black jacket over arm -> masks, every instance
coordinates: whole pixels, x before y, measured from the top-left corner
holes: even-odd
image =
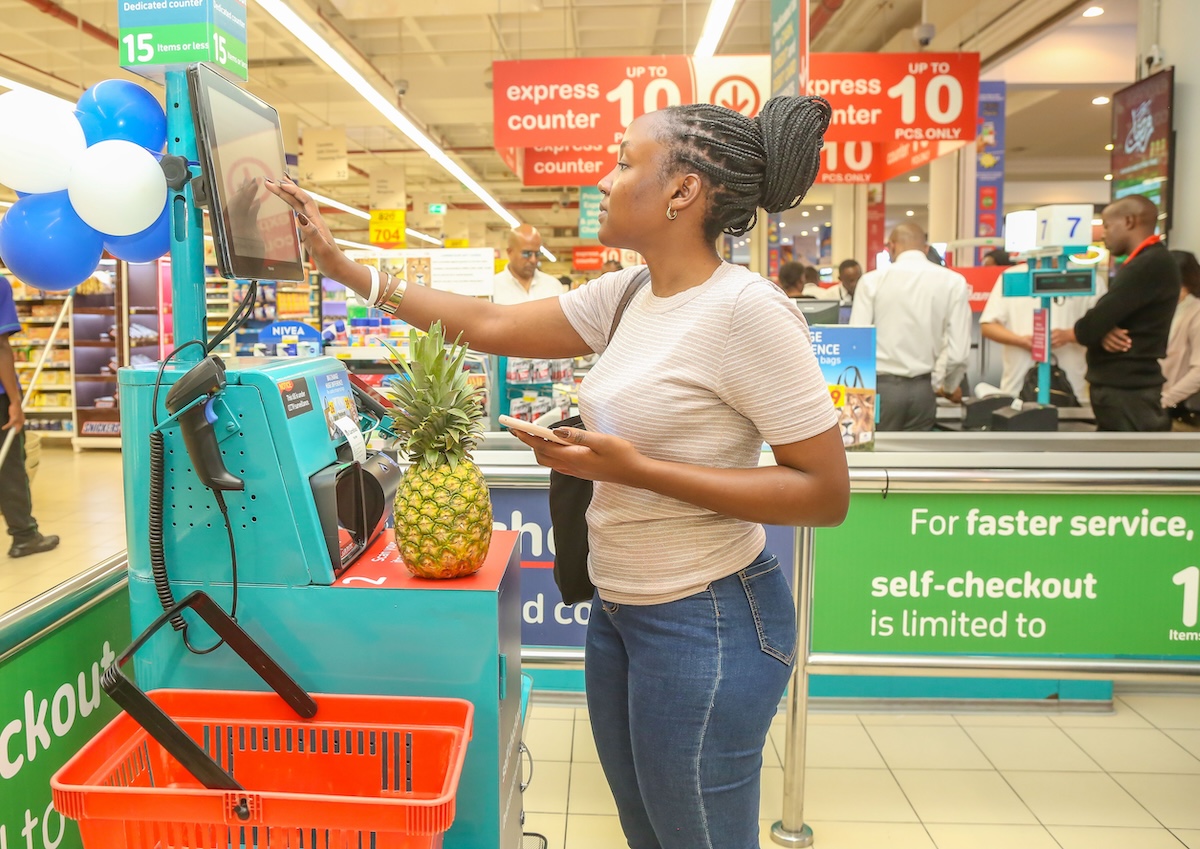
[[[1165,357],[1169,332],[1181,285],[1178,268],[1168,249],[1160,242],[1147,247],[1120,268],[1109,289],[1074,326],[1077,341],[1087,348],[1087,382],[1096,385],[1133,389],[1163,386],[1164,378],[1158,360]],[[1132,344],[1131,350],[1121,353],[1111,353],[1104,350],[1102,340],[1109,331],[1119,327],[1128,331]]]

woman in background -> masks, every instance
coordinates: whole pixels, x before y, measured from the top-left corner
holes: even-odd
[[[1180,268],[1182,284],[1179,301],[1170,329],[1166,357],[1160,361],[1166,381],[1162,391],[1162,406],[1171,413],[1173,431],[1200,431],[1200,403],[1194,412],[1184,403],[1200,391],[1200,264],[1194,254],[1188,251],[1172,250],[1171,254]]]

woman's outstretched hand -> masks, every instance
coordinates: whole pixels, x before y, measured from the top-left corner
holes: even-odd
[[[344,273],[348,260],[335,243],[332,234],[320,213],[317,203],[309,194],[285,176],[281,182],[265,181],[266,188],[287,203],[293,209],[298,222],[301,239],[321,274],[339,280],[338,273]]]

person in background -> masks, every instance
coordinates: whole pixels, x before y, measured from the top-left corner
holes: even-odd
[[[0,446],[10,433],[16,434],[0,469],[0,509],[12,540],[8,553],[8,557],[17,558],[49,551],[57,547],[60,541],[58,536],[41,534],[36,520],[33,516],[30,484],[25,464],[24,415],[22,408],[22,394],[15,367],[15,359],[9,337],[21,331],[10,282],[0,275]]]
[[[562,291],[565,292],[569,291],[572,287],[572,280],[568,275],[563,275],[559,277],[559,282],[562,287]]]
[[[1007,251],[1001,248],[997,248],[985,253],[981,261],[981,266],[1012,266],[1014,263]]]
[[[838,270],[838,285],[823,289],[820,297],[825,299],[836,300],[841,304],[846,305],[853,303],[854,295],[857,285],[863,273],[860,263],[853,259],[846,259],[840,264]]]
[[[1182,285],[1178,302],[1169,332],[1166,357],[1161,361],[1165,382],[1162,390],[1161,403],[1171,416],[1173,430],[1188,431],[1200,430],[1200,415],[1185,408],[1182,403],[1200,391],[1200,264],[1194,254],[1186,251],[1172,250],[1171,254],[1179,267]]]
[[[1073,327],[1073,339],[1087,348],[1087,378],[1098,431],[1169,431],[1171,419],[1162,405],[1163,370],[1158,361],[1166,357],[1168,336],[1180,293],[1180,271],[1176,262],[1155,232],[1158,214],[1157,206],[1145,196],[1131,195],[1109,204],[1102,212],[1105,245],[1113,256],[1127,256],[1107,291]]]
[[[779,272],[779,286],[790,298],[804,298],[811,297],[805,293],[804,274],[805,266],[798,262],[788,262],[781,266]]]
[[[965,374],[970,348],[971,317],[966,280],[959,274],[930,261],[926,254],[926,234],[916,224],[902,223],[893,230],[886,245],[893,265],[863,275],[857,286],[849,325],[876,327],[877,363],[877,389],[880,400],[879,431],[930,431],[936,424],[936,395],[941,395],[958,404],[962,398],[961,381]]]
[[[821,285],[821,279],[820,270],[815,266],[805,266],[803,272],[804,286],[802,292],[802,297],[815,298],[823,298],[825,290]]]
[[[615,168],[601,180],[599,240],[607,246],[634,249],[646,258],[650,279],[631,299],[610,341],[614,313],[642,269],[624,268],[559,298],[505,306],[387,279],[377,300],[402,320],[422,329],[439,319],[481,352],[536,358],[603,353],[579,386],[579,408],[587,429],[558,429],[568,446],[513,431],[542,465],[596,483],[587,513],[590,575],[597,590],[587,628],[585,667],[588,713],[596,746],[628,846],[640,849],[748,849],[759,846],[762,751],[797,658],[796,614],[784,567],[765,547],[763,524],[821,526],[841,524],[849,503],[849,475],[837,417],[802,314],[777,286],[756,273],[721,260],[714,245],[721,234],[743,235],[755,224],[760,208],[773,213],[796,207],[818,175],[823,134],[833,116],[828,102],[816,97],[781,97],[768,100],[754,119],[719,106],[696,103],[638,116],[623,134]],[[371,291],[369,272],[338,250],[313,198],[288,181],[268,186],[293,205],[305,244],[321,272],[361,293]],[[775,464],[761,465],[764,440],[774,455]]]
[[[926,256],[929,261],[940,266],[945,266],[945,261],[943,256],[931,245],[927,245],[926,250]]]
[[[1002,345],[1002,373],[999,387],[1001,394],[1019,398],[1028,371],[1035,364],[1032,358],[1033,322],[1034,310],[1040,307],[1042,299],[1034,297],[1010,297],[1003,294],[1002,272],[994,284],[980,319],[981,336]],[[1054,359],[1066,375],[1079,402],[1086,405],[1088,397],[1086,350],[1074,340],[1073,326],[1096,302],[1104,290],[1104,283],[1097,278],[1097,293],[1089,297],[1073,296],[1054,299],[1051,312],[1051,349]],[[992,266],[1007,267],[1014,265],[1005,251],[996,250],[985,255],[985,265],[990,258]]]
[[[508,257],[508,266],[494,276],[493,302],[499,304],[514,304],[558,296],[563,293],[563,286],[558,280],[538,268],[542,245],[542,239],[537,229],[526,223],[508,231],[506,252]]]
[[[601,269],[603,274],[622,270],[624,266],[617,260],[609,260],[604,262]]]

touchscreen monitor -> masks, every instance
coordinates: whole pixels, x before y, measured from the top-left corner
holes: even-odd
[[[210,219],[221,274],[227,278],[290,281],[306,279],[293,212],[287,204],[266,189],[264,179],[279,181],[284,173],[284,154],[277,110],[247,92],[204,64],[188,67],[188,79],[201,167],[208,192]]]

